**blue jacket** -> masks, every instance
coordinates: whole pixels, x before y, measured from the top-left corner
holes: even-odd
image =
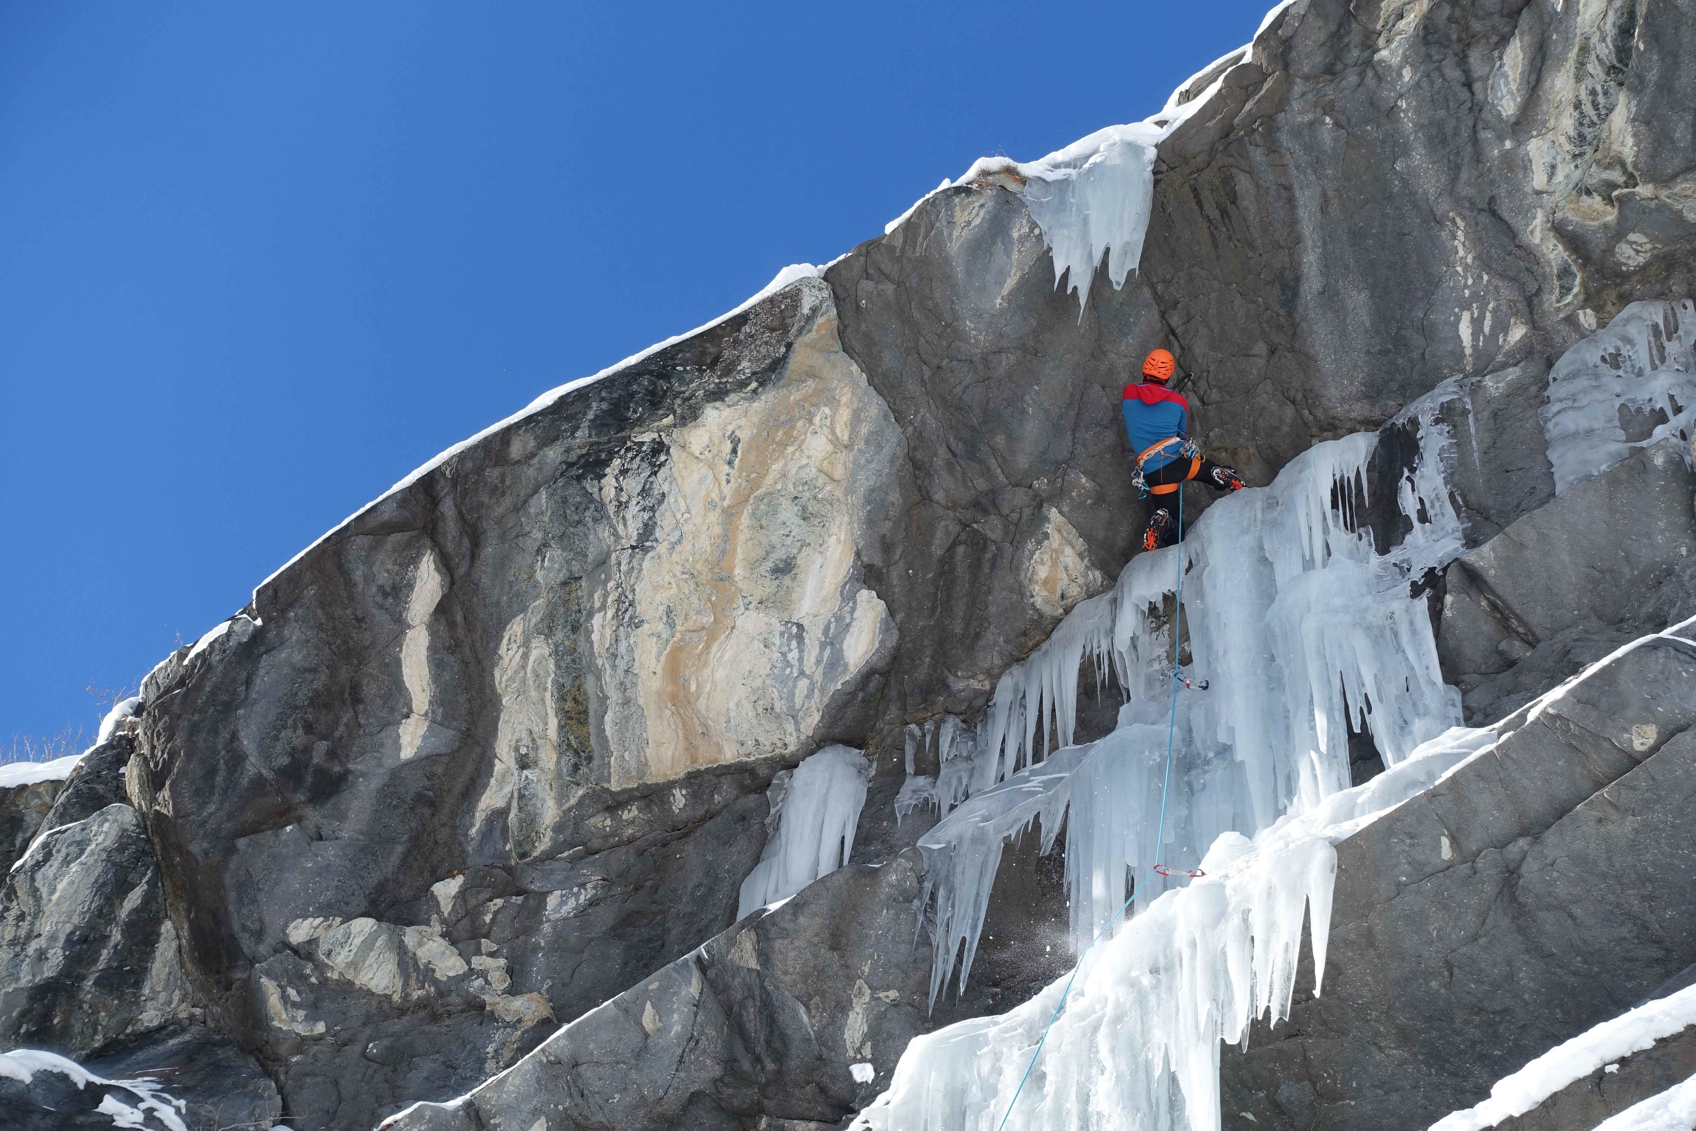
[[[1187,400],[1156,382],[1144,382],[1125,386],[1122,402],[1122,410],[1133,457],[1163,440],[1173,437],[1187,439]],[[1157,470],[1176,459],[1179,445],[1172,445],[1150,456],[1142,467],[1145,473]]]

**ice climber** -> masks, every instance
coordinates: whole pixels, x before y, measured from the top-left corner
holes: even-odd
[[[1124,387],[1122,410],[1131,447],[1137,452],[1133,483],[1154,497],[1175,495],[1184,481],[1198,478],[1218,492],[1242,490],[1244,485],[1236,470],[1206,460],[1187,436],[1188,404],[1184,397],[1167,387],[1177,369],[1173,353],[1157,348],[1146,357],[1142,368],[1143,382]],[[1143,539],[1143,548],[1149,550],[1169,546],[1178,538],[1178,522],[1166,506],[1156,506]]]

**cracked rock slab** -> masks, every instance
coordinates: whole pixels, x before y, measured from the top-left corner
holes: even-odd
[[[1273,1031],[1256,1025],[1246,1052],[1226,1050],[1222,1065],[1226,1127],[1419,1128],[1484,1098],[1495,1081],[1554,1045],[1629,1007],[1696,960],[1696,829],[1687,816],[1696,798],[1696,642],[1670,633],[1642,639],[1499,725],[1506,737],[1425,792],[1338,846],[1338,875],[1323,998],[1300,997],[1288,1022]],[[1310,956],[1298,984],[1312,985]]]

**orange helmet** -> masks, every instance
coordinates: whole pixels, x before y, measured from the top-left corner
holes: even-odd
[[[1173,377],[1176,367],[1175,355],[1164,349],[1155,349],[1147,355],[1142,368],[1142,373],[1145,378],[1164,383]]]

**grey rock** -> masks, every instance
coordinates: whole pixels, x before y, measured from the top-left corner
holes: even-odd
[[[528,1129],[544,1116],[552,1127],[720,1127],[745,1129],[834,1127],[887,1086],[895,1063],[911,1037],[932,1027],[1018,1004],[1069,966],[1058,856],[1037,856],[1040,828],[1006,852],[991,901],[972,991],[964,1001],[946,1001],[927,1013],[930,948],[919,945],[912,911],[923,878],[920,854],[907,851],[885,866],[849,865],[805,888],[774,911],[756,913],[599,1008],[560,1029],[513,1067],[452,1103],[415,1105],[384,1124],[385,1128]],[[863,1083],[852,1075],[856,1063],[872,1070]],[[1046,905],[1033,916],[1033,899]]]
[[[64,780],[51,779],[28,784],[0,788],[0,867],[7,869],[24,853],[39,831],[65,785]]]
[[[296,1129],[364,1126],[410,1100],[451,1094],[511,1063],[545,1035],[731,925],[741,881],[760,853],[771,775],[839,734],[863,734],[874,719],[898,632],[874,585],[905,442],[884,404],[839,345],[830,289],[806,279],[740,315],[496,430],[354,517],[257,590],[253,607],[152,673],[128,789],[145,815],[193,977],[238,1038],[276,1074]]]
[[[40,1047],[78,1060],[114,1043],[193,1015],[196,1005],[180,969],[175,928],[165,914],[158,872],[139,814],[127,805],[114,804],[83,820],[45,833],[0,886],[0,1047]]]
[[[43,832],[82,820],[115,803],[126,803],[125,770],[135,748],[134,731],[122,726],[108,740],[89,749],[65,783],[42,825]]]
[[[1554,481],[1539,411],[1546,397],[1548,362],[1536,356],[1521,363],[1455,384],[1456,396],[1442,403],[1439,418],[1447,425],[1455,443],[1449,477],[1466,531],[1468,547],[1478,547],[1500,533],[1505,527],[1554,499]]]
[[[1626,1009],[1696,960],[1696,903],[1684,897],[1696,882],[1696,834],[1687,818],[1696,780],[1696,640],[1651,636],[1499,726],[1506,735],[1496,747],[1338,846],[1337,881],[1323,996],[1299,995],[1290,1019],[1276,1029],[1256,1025],[1246,1052],[1226,1049],[1221,1067],[1228,1127],[1421,1127],[1484,1098],[1495,1081],[1551,1047]],[[1311,1086],[1315,1100],[1299,1119],[1279,1103],[1281,1088],[1293,1079]],[[1312,985],[1311,955],[1298,982]]]
[[[1656,1041],[1652,1047],[1623,1058],[1608,1071],[1608,1065],[1568,1085],[1522,1116],[1508,1118],[1495,1126],[1501,1131],[1566,1131],[1573,1128],[1592,1129],[1608,1118],[1696,1075],[1696,1025],[1672,1036]]]
[[[1580,624],[1538,642],[1535,648],[1527,648],[1517,637],[1501,643],[1499,653],[1513,665],[1505,671],[1495,675],[1457,677],[1463,692],[1463,707],[1467,722],[1476,725],[1514,713],[1566,679],[1632,641],[1635,635],[1630,630],[1605,628],[1591,624]]]
[[[1685,465],[1682,445],[1664,443],[1641,451],[1605,474],[1574,486],[1564,495],[1512,524],[1498,537],[1459,559],[1459,565],[1489,602],[1500,604],[1498,615],[1522,633],[1529,632],[1531,644],[1580,623],[1643,628],[1636,612],[1663,583],[1682,580],[1678,575],[1696,553],[1696,478]],[[1485,655],[1459,670],[1481,672],[1494,671]]]
[[[413,1106],[383,1126],[396,1129],[530,1129],[539,1119],[556,1128],[615,1126],[625,1129],[833,1126],[887,1084],[895,1061],[910,1038],[925,1028],[928,955],[913,948],[912,909],[923,871],[915,852],[880,868],[850,865],[811,885],[773,912],[756,914],[562,1029],[505,1072],[451,1103]],[[861,1083],[852,1076],[851,1064],[870,1064],[874,1078]]]
[[[177,1024],[153,1033],[120,1050],[86,1063],[87,1070],[110,1081],[148,1079],[181,1105],[177,1113],[189,1131],[245,1131],[269,1128],[281,1117],[281,1099],[274,1083],[260,1070],[256,1062],[222,1034],[200,1025]]]
[[[1679,444],[1663,443],[1639,451],[1623,463],[1520,518],[1487,543],[1458,559],[1447,571],[1438,649],[1446,678],[1463,688],[1469,719],[1486,719],[1512,710],[1642,632],[1658,630],[1696,599],[1696,479],[1686,467]]]

